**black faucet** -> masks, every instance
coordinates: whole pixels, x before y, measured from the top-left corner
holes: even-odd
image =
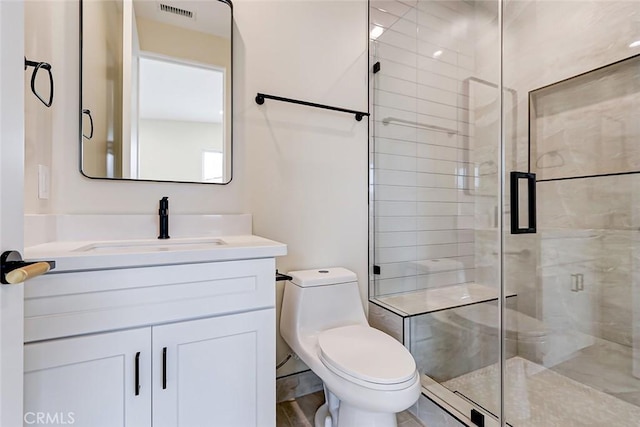
[[[159,234],[158,239],[170,239],[169,232],[168,201],[168,197],[164,196],[159,202]]]

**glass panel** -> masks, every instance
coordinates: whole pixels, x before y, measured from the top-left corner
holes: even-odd
[[[499,251],[500,103],[498,2],[467,0],[402,2],[371,0],[371,64],[380,63],[380,69],[372,77],[371,210],[373,228],[371,235],[373,263],[379,267],[379,274],[372,275],[370,296],[374,302],[404,319],[405,343],[414,355],[428,392],[441,396],[470,417],[472,407],[484,412],[489,419],[500,415],[499,328],[500,263]],[[482,382],[472,380],[482,370]]]
[[[519,102],[504,109],[506,165],[508,170],[537,172],[537,234],[505,235],[505,289],[515,294],[505,306],[505,421],[513,426],[634,426],[640,418],[640,250],[640,205],[637,200],[640,175],[626,173],[640,170],[637,159],[640,130],[640,84],[637,59],[629,59],[640,53],[639,3],[635,1],[554,1],[518,0],[504,3],[504,86],[513,89]],[[508,206],[503,217],[509,222]]]

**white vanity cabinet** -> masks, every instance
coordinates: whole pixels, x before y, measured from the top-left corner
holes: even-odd
[[[109,333],[105,333],[81,337],[47,341],[25,345],[24,360],[24,425],[41,424],[105,427],[118,426],[151,426],[151,369],[151,335],[148,328]],[[148,384],[140,388],[137,396],[134,389],[135,384],[136,356],[138,360],[139,380]]]
[[[25,410],[29,412],[71,417],[75,426],[183,427],[208,426],[275,426],[275,321],[274,258],[48,274],[25,284]]]
[[[263,310],[241,314],[177,323],[153,328],[153,427],[198,426],[266,426],[275,424],[275,402],[272,398],[275,372],[271,357],[265,357],[261,349],[272,348],[275,334],[274,310]]]

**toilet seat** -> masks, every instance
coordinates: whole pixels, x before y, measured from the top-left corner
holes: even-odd
[[[380,390],[396,390],[405,388],[414,382],[417,375],[416,364],[410,352],[400,343],[388,335],[369,326],[357,325],[352,325],[326,330],[318,335],[319,358],[326,367],[337,375],[347,380],[365,387]]]

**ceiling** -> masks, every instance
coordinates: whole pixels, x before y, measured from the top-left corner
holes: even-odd
[[[136,16],[146,19],[163,23],[177,26],[229,39],[231,32],[231,8],[224,2],[213,0],[202,1],[184,0],[177,1],[173,0],[161,1],[139,0],[134,0],[133,3]],[[167,12],[161,10],[160,3],[177,8],[187,10],[194,13],[192,18],[186,17]]]

